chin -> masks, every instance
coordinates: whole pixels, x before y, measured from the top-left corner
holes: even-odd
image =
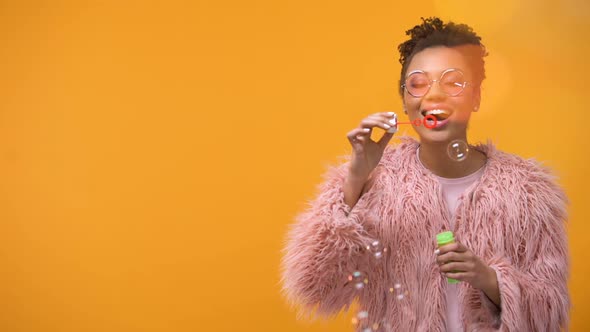
[[[447,130],[433,130],[422,128],[423,129],[417,132],[420,138],[420,142],[439,143],[448,143],[455,139],[465,137],[465,135],[453,131]]]

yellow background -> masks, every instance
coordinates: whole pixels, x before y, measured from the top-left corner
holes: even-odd
[[[299,323],[279,294],[279,253],[292,217],[313,197],[326,165],[351,150],[344,135],[370,113],[402,109],[396,86],[400,71],[396,46],[405,39],[404,31],[419,23],[419,16],[439,15],[472,25],[490,50],[481,111],[473,116],[470,128],[470,142],[493,139],[500,149],[543,161],[557,173],[571,200],[569,231],[572,262],[570,288],[573,301],[572,331],[590,331],[589,235],[588,108],[590,42],[590,3],[584,0],[544,1],[344,1],[166,1],[0,1],[0,331],[70,332],[78,331],[351,331],[349,313],[327,322]]]

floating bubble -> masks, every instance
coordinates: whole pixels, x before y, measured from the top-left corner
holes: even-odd
[[[406,294],[407,296],[407,291],[404,291],[400,283],[396,283],[391,287],[389,289],[389,293],[391,293],[391,294],[396,296],[394,297],[398,300],[403,300],[405,296]]]
[[[373,332],[377,330],[379,325],[375,323],[371,324],[369,319],[369,315],[367,311],[361,311],[352,319],[352,323],[357,326],[357,331],[366,332]]]
[[[359,311],[352,319],[352,324],[357,328],[354,330],[361,332],[389,332],[393,331],[390,323],[385,318],[377,322],[372,320],[367,311]]]
[[[357,315],[357,316],[359,320],[360,321],[361,321],[368,318],[368,312],[366,311],[360,311]]]
[[[352,282],[357,290],[360,290],[364,288],[364,287],[368,282],[368,280],[364,274],[360,271],[356,271],[349,275],[348,280]]]
[[[384,320],[383,321],[381,325],[381,331],[386,332],[391,332],[393,328],[392,327],[392,326],[388,321]]]
[[[408,295],[408,291],[406,290],[402,292],[399,292],[396,296],[397,300],[402,300]]]
[[[356,316],[352,318],[352,321],[353,325],[358,325],[358,327],[362,329],[362,328],[367,326],[368,322],[368,316],[369,316],[367,311],[359,311]]]
[[[465,141],[461,140],[454,140],[449,143],[449,144],[447,148],[447,152],[449,157],[453,160],[459,162],[464,161],[467,157],[469,153],[470,150],[468,145]]]
[[[386,252],[386,248],[383,248],[382,244],[377,240],[374,241],[370,243],[372,244],[367,245],[367,250],[369,250],[376,259],[379,259],[383,257],[384,252]]]

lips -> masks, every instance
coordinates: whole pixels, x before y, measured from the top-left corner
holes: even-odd
[[[444,126],[448,123],[453,112],[448,109],[449,108],[444,107],[444,108],[438,105],[434,106],[434,105],[426,108],[420,112],[422,116],[422,120],[427,128],[432,129],[436,129],[440,128]]]
[[[434,116],[437,120],[438,121],[443,121],[447,119],[451,116],[452,112],[447,110],[441,109],[432,109],[430,110],[425,110],[421,111],[422,116],[425,117],[429,115]]]

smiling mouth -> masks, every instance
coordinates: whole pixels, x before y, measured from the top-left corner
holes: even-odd
[[[438,121],[443,121],[447,119],[451,116],[452,112],[446,110],[434,109],[432,110],[423,110],[421,113],[423,117],[425,117],[429,115],[434,116],[437,120]]]

